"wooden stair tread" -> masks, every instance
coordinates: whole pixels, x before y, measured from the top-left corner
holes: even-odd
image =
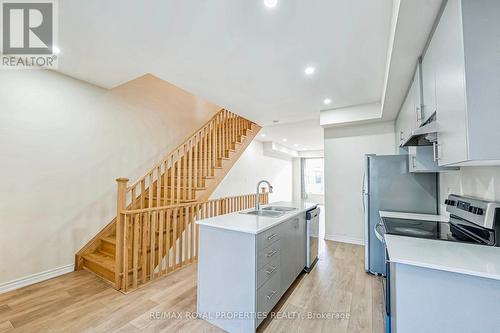
[[[115,265],[115,260],[114,256],[101,252],[92,252],[94,253],[90,253],[83,255],[84,260],[87,260],[104,268],[110,271],[114,271]]]
[[[111,243],[116,245],[116,236],[105,236],[101,237],[102,242],[103,241],[107,241],[105,242]]]

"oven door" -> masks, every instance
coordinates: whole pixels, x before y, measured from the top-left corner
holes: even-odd
[[[390,311],[391,307],[390,300],[391,299],[390,294],[390,280],[391,276],[390,269],[390,261],[387,249],[385,242],[385,238],[386,230],[383,224],[380,223],[375,226],[375,233],[378,239],[383,243],[384,247],[384,255],[386,268],[385,277],[383,280],[384,294],[385,305],[386,317],[386,332],[389,333],[391,332],[391,328]]]

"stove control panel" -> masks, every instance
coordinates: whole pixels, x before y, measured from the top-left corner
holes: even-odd
[[[451,214],[473,223],[487,229],[493,229],[495,221],[498,219],[496,215],[500,213],[500,203],[487,201],[479,199],[450,194],[445,201],[447,211]]]
[[[456,205],[456,201],[454,200],[446,199],[445,202],[446,205],[450,206],[454,206]]]
[[[476,215],[483,215],[484,213],[484,208],[472,206],[469,202],[457,200],[454,200],[446,199],[445,202],[446,205],[455,207],[455,206],[459,209],[469,212]]]

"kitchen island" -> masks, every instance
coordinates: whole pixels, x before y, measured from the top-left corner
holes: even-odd
[[[254,332],[259,325],[301,272],[306,264],[306,211],[316,208],[317,204],[301,202],[278,202],[266,206],[292,207],[296,208],[278,217],[269,217],[238,213],[227,214],[199,221],[199,246],[198,269],[197,311],[200,317],[229,332]]]

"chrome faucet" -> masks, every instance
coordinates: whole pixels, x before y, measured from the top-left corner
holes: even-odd
[[[260,209],[260,186],[262,183],[266,183],[268,185],[269,189],[269,193],[273,193],[273,188],[269,181],[265,180],[262,180],[257,183],[256,200],[256,210],[259,211]]]

